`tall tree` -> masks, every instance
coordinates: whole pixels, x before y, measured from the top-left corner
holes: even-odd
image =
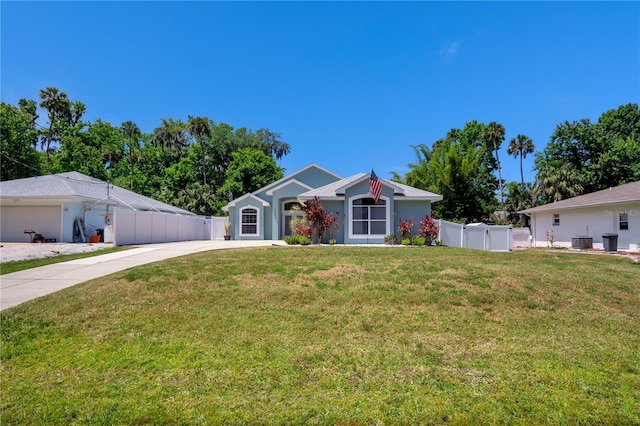
[[[35,121],[37,117],[35,101],[21,99],[19,102],[20,108],[1,102],[0,107],[0,152],[1,156],[0,179],[1,181],[41,175],[42,169],[40,156],[36,148],[38,140],[38,133],[35,127]]]
[[[232,154],[233,159],[226,172],[226,179],[224,184],[219,190],[219,197],[226,199],[232,199],[242,194],[250,193],[283,177],[283,172],[282,168],[278,167],[273,158],[264,154],[262,151],[254,149],[242,149]]]
[[[189,116],[186,128],[189,133],[196,139],[201,151],[201,166],[203,177],[203,185],[207,186],[207,176],[206,171],[207,167],[206,160],[206,150],[203,144],[203,136],[211,136],[211,128],[209,124],[209,120],[205,117],[197,117]]]
[[[538,153],[536,156],[536,167],[538,170],[536,177],[536,188],[534,188],[534,195],[541,198],[545,202],[552,202],[574,197],[584,193],[584,188],[582,179],[578,171],[567,163],[552,161],[545,157],[544,153]]]
[[[508,214],[508,219],[514,224],[518,223],[522,226],[527,226],[527,216],[518,212],[535,206],[537,201],[533,193],[533,185],[530,183],[519,183],[512,181],[505,184],[506,194],[505,209]]]
[[[110,181],[114,170],[124,156],[124,144],[120,129],[97,118],[94,122],[88,123],[82,128],[75,126],[66,127],[61,139],[61,149],[52,158],[52,172],[59,172],[76,171],[106,181]]]
[[[50,162],[51,146],[52,142],[60,142],[60,123],[71,117],[71,102],[68,98],[67,94],[54,87],[48,87],[39,91],[39,96],[41,100],[40,107],[46,110],[49,122],[49,127],[42,133],[42,149],[44,149],[46,154],[47,164],[51,163]]]
[[[499,150],[505,138],[505,129],[503,125],[492,120],[484,129],[483,136],[488,145],[493,148],[493,152],[495,153],[496,164],[498,173],[498,177],[499,191],[501,204],[504,204],[504,200],[501,173],[501,168],[499,158]]]
[[[431,149],[424,145],[413,146],[418,161],[409,165],[409,170],[401,180],[395,174],[394,179],[412,186],[443,195],[443,200],[434,205],[433,212],[436,217],[465,221],[486,220],[496,207],[495,192],[496,187],[495,178],[491,173],[493,161],[492,150],[488,149],[483,137],[484,124],[471,120],[463,128],[450,130],[445,137],[434,142]]]
[[[284,156],[290,154],[290,145],[287,143],[280,140],[281,136],[279,133],[272,132],[268,129],[259,129],[256,133],[258,140],[266,146],[266,150],[265,154],[273,156],[276,160],[280,160]]]
[[[133,192],[134,186],[134,151],[138,152],[140,147],[139,143],[139,139],[141,135],[141,132],[137,124],[132,121],[127,121],[122,123],[120,128],[123,133],[127,136],[129,162],[130,166],[130,188]]]
[[[596,191],[638,180],[640,179],[640,110],[637,104],[631,103],[604,112],[594,124],[588,118],[572,122],[566,121],[557,125],[542,155],[536,157],[536,171],[541,177],[535,179],[538,183],[549,180],[550,175],[566,175],[576,179],[572,180],[580,185],[569,185],[577,195]],[[563,169],[555,173],[549,172],[555,168]],[[554,201],[546,196],[544,201]],[[555,195],[567,196],[559,193]]]
[[[524,187],[523,165],[522,167],[523,159],[529,154],[533,153],[535,148],[532,139],[525,135],[519,134],[511,140],[507,150],[508,154],[512,155],[516,158],[520,157],[520,162],[521,182]]]
[[[188,139],[186,133],[186,125],[181,120],[165,119],[163,117],[161,126],[155,129],[154,130],[151,139],[151,143],[152,145],[161,147],[171,153],[181,153],[183,149],[188,146]]]

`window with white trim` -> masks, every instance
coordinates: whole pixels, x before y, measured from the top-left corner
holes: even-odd
[[[622,230],[629,230],[628,213],[625,212],[619,214],[619,229]]]
[[[258,210],[254,207],[248,206],[250,207],[245,207],[240,210],[241,221],[240,228],[240,235],[258,235]]]
[[[387,199],[381,199],[376,203],[371,197],[361,197],[363,198],[351,199],[350,204],[351,215],[350,226],[350,235],[355,238],[362,237],[364,238],[372,236],[384,236],[389,233],[388,218],[388,204]]]
[[[553,226],[559,226],[560,224],[560,215],[558,214],[553,214]]]

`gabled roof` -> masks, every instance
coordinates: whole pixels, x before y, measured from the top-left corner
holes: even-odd
[[[187,215],[195,215],[188,211],[133,192],[78,172],[67,172],[58,174],[26,178],[0,182],[0,197],[5,198],[34,199],[47,199],[56,198],[105,204],[145,211],[153,210],[168,213]]]
[[[336,189],[336,194],[344,195],[345,190],[360,183],[370,178],[370,174],[360,173],[352,177],[356,179],[351,180],[340,187]],[[393,183],[384,179],[379,179],[382,186],[386,186],[391,188],[394,190],[394,194],[397,193],[403,193],[402,189]]]
[[[396,192],[396,200],[401,199],[403,195],[406,199],[419,200],[442,201],[443,196],[438,194],[423,190],[417,188],[402,184],[394,182],[394,185],[398,186],[403,190],[402,194]]]
[[[271,196],[272,196],[274,192],[278,190],[286,187],[293,184],[297,185],[307,190],[311,190],[313,188],[312,187],[301,182],[295,179],[291,179],[283,182],[279,185],[272,187],[266,191],[266,195]]]
[[[321,199],[340,199],[344,198],[345,190],[359,183],[368,179],[371,175],[364,173],[360,173],[355,175],[324,186],[316,189],[311,190],[299,195],[298,198],[302,200],[311,199],[315,196]],[[394,182],[379,178],[382,185],[390,188],[394,190],[394,196],[396,200],[404,199],[411,200],[440,201],[443,197],[437,194]]]
[[[226,205],[222,207],[223,212],[224,211],[228,211],[229,207],[234,207],[239,202],[246,199],[251,199],[255,201],[265,207],[271,206],[270,205],[270,203],[258,197],[253,193],[249,193],[242,196],[238,198],[233,200]]]
[[[520,211],[519,213],[536,213],[548,211],[577,208],[582,208],[594,206],[616,204],[632,202],[640,202],[640,181],[638,181],[575,197]]]
[[[335,177],[337,179],[342,179],[342,177],[320,166],[315,163],[312,163],[296,171],[291,174],[287,175],[280,179],[254,192],[254,194],[261,192],[265,192],[271,190],[271,189],[281,185],[283,183],[290,180],[296,176],[312,168],[315,168]]]

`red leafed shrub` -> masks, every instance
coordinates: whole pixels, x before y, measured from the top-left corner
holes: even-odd
[[[438,238],[439,228],[436,224],[434,219],[431,216],[427,215],[422,219],[420,221],[419,235],[426,239],[426,245],[430,245]]]
[[[315,236],[318,243],[322,243],[326,234],[328,234],[330,239],[333,239],[339,227],[339,217],[338,213],[333,214],[324,209],[320,201],[316,195],[314,198],[303,203],[302,204],[302,209],[308,222],[313,235]]]
[[[298,224],[295,228],[294,230],[295,234],[302,235],[307,236],[305,237],[311,238],[313,234],[313,229],[312,227],[305,224]]]
[[[411,234],[411,230],[413,226],[413,222],[411,218],[407,220],[403,220],[402,218],[399,218],[398,232],[400,233],[401,239],[403,239],[410,238]]]

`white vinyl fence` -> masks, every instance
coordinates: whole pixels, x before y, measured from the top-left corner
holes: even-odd
[[[465,225],[442,220],[438,220],[438,224],[440,229],[438,238],[444,245],[454,247],[468,248],[489,251],[512,251],[513,243],[513,230],[511,225],[506,226],[498,225],[490,226],[482,223]]]
[[[211,217],[211,240],[224,240],[225,230],[224,224],[227,222],[227,217]]]
[[[113,215],[113,245],[131,245],[196,240],[211,240],[211,219],[201,216],[185,216],[147,211],[137,211],[115,208]]]

